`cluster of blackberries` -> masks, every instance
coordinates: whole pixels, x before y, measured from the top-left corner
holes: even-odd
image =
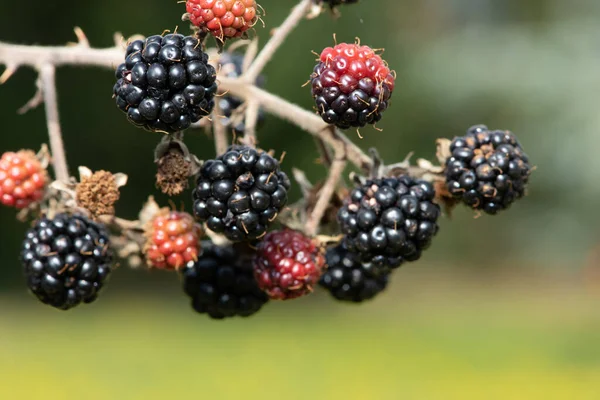
[[[217,90],[215,68],[208,63],[208,55],[202,51],[202,46],[198,38],[179,34],[169,34],[164,36],[157,35],[151,36],[144,40],[136,40],[127,46],[125,63],[119,65],[116,71],[117,82],[113,88],[117,106],[126,113],[130,122],[151,131],[161,131],[169,133],[183,130],[210,113],[214,105],[214,96]]]
[[[531,169],[528,158],[515,136],[509,131],[498,130],[490,131],[485,125],[478,125],[470,128],[465,136],[454,138],[450,146],[451,156],[446,162],[446,167],[445,171],[448,189],[453,196],[472,208],[483,211],[489,214],[495,214],[499,211],[508,208],[515,200],[524,196]]]
[[[379,267],[371,263],[367,264],[362,263],[358,254],[347,250],[342,244],[328,250],[326,254],[326,258],[327,268],[320,281],[320,285],[326,289],[337,299],[343,301],[356,302],[360,302],[371,299],[381,292],[385,290],[390,272],[389,269]]]
[[[287,193],[290,186],[290,181],[286,174],[280,170],[279,162],[267,153],[258,151],[250,147],[234,145],[230,147],[224,154],[213,160],[209,160],[204,163],[199,173],[196,187],[193,193],[194,205],[194,214],[199,221],[206,222],[208,228],[215,232],[221,233],[234,242],[258,239],[265,235],[268,227],[275,219],[287,202]]]
[[[362,262],[382,267],[396,268],[406,261],[414,261],[420,258],[422,251],[429,247],[434,236],[438,230],[437,220],[440,214],[440,207],[433,202],[435,191],[431,183],[405,176],[370,180],[363,185],[354,189],[338,214],[338,220],[344,237],[343,242],[347,249],[358,254]]]
[[[42,216],[27,233],[22,246],[21,258],[30,290],[44,303],[63,310],[69,309],[83,302],[89,303],[94,301],[111,271],[112,256],[108,234],[103,226],[80,215],[59,214],[51,219]]]
[[[222,319],[226,317],[240,316],[245,317],[256,313],[268,300],[267,295],[259,289],[253,276],[251,254],[248,254],[249,249],[240,249],[241,244],[230,246],[217,246],[206,240],[202,245],[202,255],[196,262],[190,260],[182,270],[184,292],[192,299],[192,307],[199,313],[205,313],[214,319]]]
[[[244,102],[240,99],[231,95],[224,95],[217,100],[219,105],[220,110],[223,115],[221,122],[227,127],[232,130],[238,135],[243,135],[245,130],[245,116],[238,119],[234,119],[234,113]],[[236,78],[242,75],[243,71],[243,64],[244,56],[236,53],[222,53],[219,58],[220,72],[224,75],[231,78]],[[265,118],[265,114],[263,110],[259,108],[256,126],[259,127],[264,123]],[[259,87],[264,85],[264,76],[259,76],[254,84]]]
[[[351,127],[360,127],[378,122],[386,109],[394,88],[395,80],[394,74],[383,60],[370,47],[353,44],[341,43],[332,48],[328,47],[323,50],[311,76],[312,94],[315,100],[317,111],[325,122],[335,125],[341,129],[347,129]]]

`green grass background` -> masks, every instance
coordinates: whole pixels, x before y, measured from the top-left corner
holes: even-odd
[[[160,399],[175,398],[254,399],[450,399],[597,400],[600,392],[600,349],[598,345],[600,286],[590,286],[582,281],[544,280],[517,274],[518,280],[497,275],[475,280],[466,276],[457,277],[442,268],[430,266],[429,271],[407,269],[394,277],[394,289],[370,303],[358,306],[329,302],[322,293],[293,302],[268,304],[260,313],[248,319],[213,321],[193,313],[180,293],[176,279],[164,273],[157,276],[169,282],[168,289],[158,297],[149,291],[125,294],[126,286],[115,281],[98,303],[66,313],[43,307],[24,293],[0,298],[0,391],[6,399]]]

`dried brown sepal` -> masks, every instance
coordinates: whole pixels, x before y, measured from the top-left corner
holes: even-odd
[[[180,194],[189,187],[188,179],[192,174],[192,163],[188,161],[182,152],[177,149],[172,148],[157,160],[156,187],[161,190],[161,192],[170,196],[175,196]]]
[[[444,213],[450,218],[452,215],[453,208],[461,201],[453,197],[451,193],[450,193],[444,180],[434,180],[433,183],[436,195],[435,197],[435,201],[444,208]]]
[[[450,158],[451,154],[450,148],[451,140],[444,138],[440,138],[436,140],[436,148],[437,146],[436,155],[437,159],[441,166],[445,165],[448,158]]]
[[[120,198],[119,186],[117,180],[113,174],[107,171],[99,170],[88,176],[82,176],[80,181],[77,185],[75,191],[75,195],[78,206],[85,208],[95,217],[103,215],[115,215],[114,205]]]

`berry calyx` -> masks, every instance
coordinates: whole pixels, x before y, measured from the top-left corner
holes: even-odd
[[[22,150],[18,152],[5,152],[0,159],[0,201],[2,204],[20,209],[24,208],[35,202],[39,201],[43,198],[48,179],[46,171],[43,167],[33,151],[27,150]]]
[[[149,267],[168,270],[177,270],[183,267],[186,263],[197,261],[200,248],[201,229],[189,213],[165,210],[161,212],[150,222],[146,232],[147,241],[144,247],[144,253]]]
[[[348,251],[342,244],[327,250],[326,256],[327,268],[320,280],[319,284],[330,292],[332,296],[341,301],[356,302],[361,302],[371,299],[381,292],[385,290],[390,272],[389,269],[376,266],[373,264],[363,264],[358,254]]]
[[[475,210],[482,210],[489,214],[495,214],[501,210],[509,208],[512,203],[524,196],[529,177],[532,171],[528,158],[514,134],[509,131],[500,130],[490,131],[485,125],[477,125],[470,128],[465,136],[454,138],[450,145],[451,156],[446,160],[445,173],[448,190],[454,197]]]
[[[206,313],[211,319],[220,319],[237,316],[246,317],[257,313],[268,300],[267,295],[259,289],[253,275],[252,268],[252,253],[247,245],[241,244],[218,246],[208,241],[202,241],[202,254],[198,260],[188,262],[182,270],[184,292],[191,298],[191,303],[194,310],[201,314]]]
[[[113,92],[118,108],[124,112],[131,123],[147,130],[171,133],[183,130],[210,113],[214,105],[214,96],[217,90],[216,71],[208,62],[208,55],[202,51],[202,44],[197,37],[174,34],[151,36],[144,40],[135,40],[127,46],[125,62],[117,67],[116,72],[117,81],[113,88]]]
[[[398,177],[370,180],[353,190],[338,214],[338,220],[341,230],[344,235],[343,244],[350,251],[359,254],[361,262],[381,267],[397,268],[405,261],[415,261],[419,259],[423,250],[427,249],[438,230],[437,220],[440,214],[440,207],[433,202],[435,191],[431,183],[404,175]]]
[[[257,10],[257,5],[255,0],[186,0],[186,10],[193,25],[199,28],[201,32],[209,33],[223,42],[225,39],[246,36],[246,31],[252,27],[258,19]]]
[[[341,43],[333,47],[325,48],[322,52],[311,76],[312,95],[315,100],[317,111],[325,122],[335,125],[341,129],[347,129],[351,127],[362,127],[368,124],[374,124],[380,120],[383,113],[388,107],[395,83],[395,74],[374,50],[367,46],[356,44]]]
[[[322,248],[312,239],[297,231],[287,229],[280,231],[269,232],[258,245],[254,265],[254,274],[259,286],[272,299],[283,300],[296,298],[311,293],[315,284],[317,284],[325,264],[325,259]]]
[[[290,187],[290,181],[286,174],[280,170],[279,162],[267,153],[245,146],[231,146],[222,156],[204,162],[197,179],[197,185],[193,193],[195,218],[201,222],[206,222],[208,228],[215,232],[224,234],[231,241],[242,241],[258,239],[264,236],[269,226],[276,218],[287,202],[287,192]]]
[[[34,226],[28,231],[22,246],[21,257],[29,289],[42,302],[59,309],[66,310],[80,304],[94,302],[111,271],[113,258],[108,233],[103,225],[92,221],[81,215],[71,215],[63,213],[51,218],[43,217],[35,222]]]

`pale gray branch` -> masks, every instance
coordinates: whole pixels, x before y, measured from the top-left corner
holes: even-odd
[[[61,129],[59,119],[58,106],[55,82],[55,67],[50,64],[45,64],[40,67],[40,72],[41,88],[43,95],[45,106],[48,132],[52,158],[52,162],[57,181],[68,182],[69,175]]]

